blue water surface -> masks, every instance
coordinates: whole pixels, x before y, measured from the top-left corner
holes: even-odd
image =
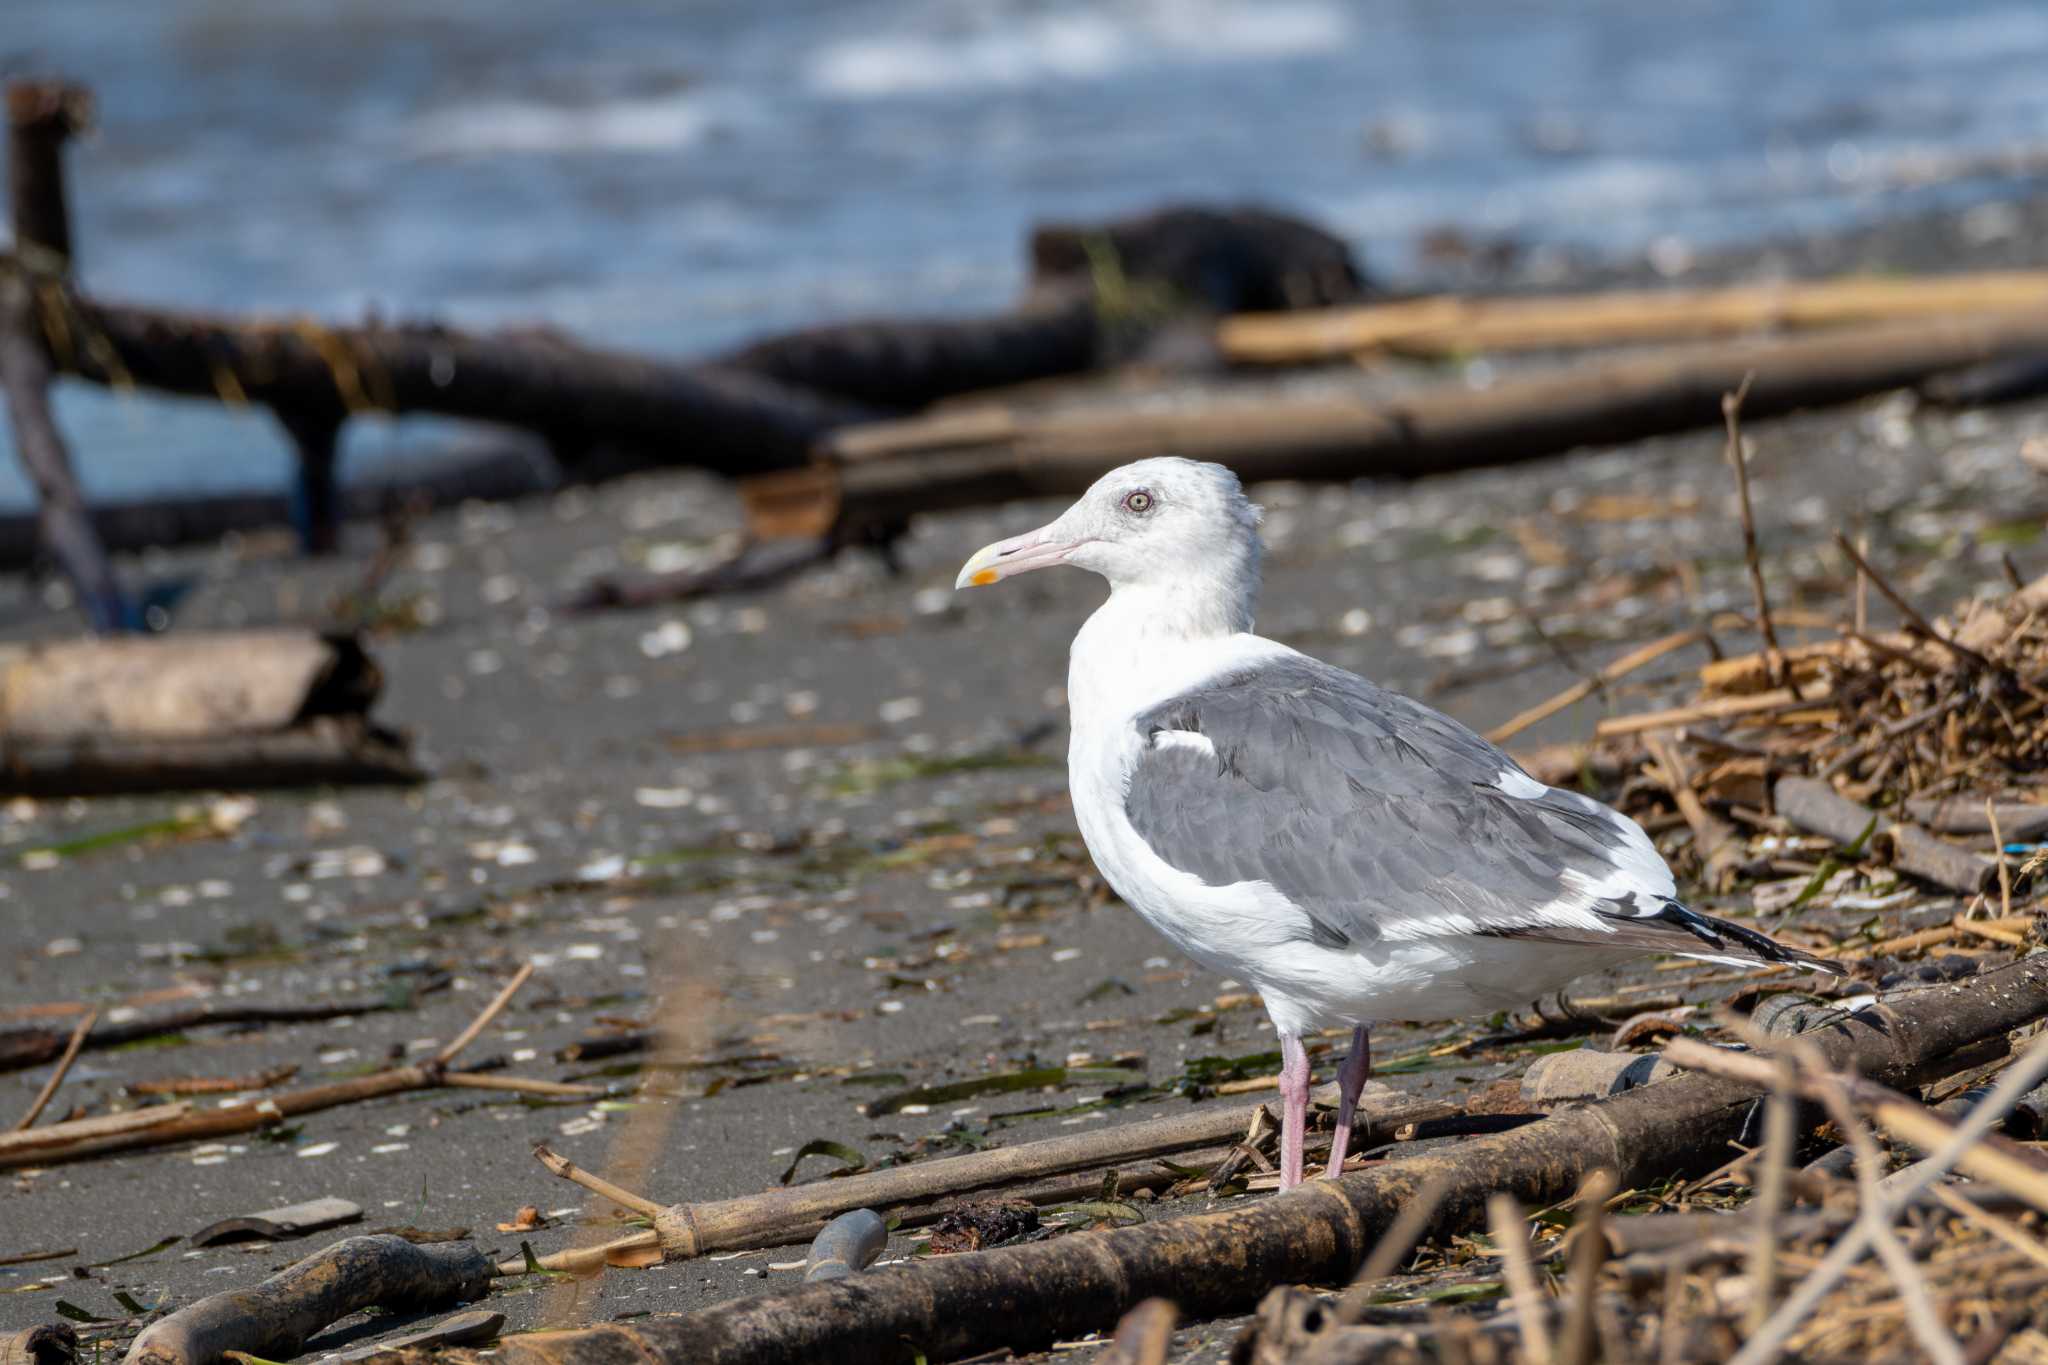
[[[1991,172],[1955,177],[1955,161],[2048,143],[2048,6],[1987,0],[1585,0],[1571,5],[1518,0],[933,0],[798,2],[591,0],[577,6],[484,0],[7,0],[0,71],[64,73],[98,92],[101,128],[72,158],[81,274],[100,294],[205,308],[441,318],[471,325],[540,320],[612,344],[687,355],[802,323],[866,313],[959,312],[1001,306],[1021,284],[1023,232],[1034,219],[1098,219],[1172,200],[1267,200],[1346,233],[1381,274],[1408,270],[1419,234],[1439,225],[1618,253],[1662,251],[1845,225],[1991,189]],[[90,493],[110,497],[281,485],[290,457],[267,417],[66,384],[59,407]],[[373,423],[350,432],[348,473],[404,458],[441,438],[429,423]],[[0,461],[0,503],[29,496],[11,460]]]

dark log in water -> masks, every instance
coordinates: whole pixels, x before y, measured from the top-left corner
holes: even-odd
[[[1219,209],[1190,205],[1176,205],[1102,225],[1044,224],[1034,228],[1030,242],[1033,293],[1061,290],[1080,280],[1113,304],[1133,287],[1168,291],[1176,304],[1217,315],[1330,307],[1360,302],[1378,291],[1356,265],[1345,241],[1309,223],[1248,204]]]
[[[36,284],[28,278],[0,277],[0,388],[4,388],[18,455],[39,495],[38,536],[76,586],[93,629],[104,632],[137,628],[140,618],[123,594],[89,519],[67,448],[47,401],[53,370],[36,328]],[[47,276],[59,276],[70,269],[72,245],[61,159],[65,141],[89,124],[91,103],[85,91],[58,83],[22,81],[9,86],[7,94],[10,209],[18,253],[37,261]]]
[[[724,358],[723,363],[787,382],[883,407],[908,410],[956,394],[1084,372],[1097,366],[1100,346],[1097,309],[1092,298],[1076,297],[1054,305],[1006,315],[952,320],[873,320],[818,327],[760,341]]]
[[[67,270],[74,255],[62,162],[63,147],[70,137],[89,128],[93,111],[90,93],[81,88],[52,81],[17,81],[7,90],[9,187],[12,225],[17,249],[42,251],[55,269]]]
[[[9,88],[15,254],[0,256],[0,288],[9,291],[16,420],[45,505],[44,532],[99,618],[112,610],[103,564],[54,425],[34,398],[52,370],[116,388],[140,388],[270,408],[298,453],[298,480],[289,511],[309,552],[336,550],[344,501],[335,476],[339,430],[357,412],[426,413],[519,426],[542,436],[571,475],[603,462],[606,473],[636,464],[690,464],[734,475],[800,467],[827,433],[957,394],[1087,371],[1132,354],[1173,317],[1351,302],[1367,289],[1342,241],[1307,224],[1257,209],[1176,208],[1098,227],[1043,226],[1032,236],[1032,288],[1014,313],[961,320],[892,319],[828,325],[758,342],[706,365],[604,351],[538,327],[478,335],[432,324],[330,324],[307,318],[240,318],[102,302],[75,287],[60,147],[90,114],[90,96],[76,87],[22,82]]]
[[[1160,325],[1177,318],[1207,318],[1241,311],[1316,308],[1357,302],[1373,292],[1342,240],[1307,223],[1249,206],[1222,209],[1178,206],[1100,225],[1048,224],[1034,228],[1029,243],[1031,278],[1019,309],[1008,314],[962,319],[882,319],[823,326],[757,342],[718,362],[877,406],[910,410],[959,394],[1088,372],[1143,351]]]
[[[23,279],[0,277],[0,389],[4,389],[17,453],[38,493],[37,536],[73,582],[94,631],[109,632],[135,628],[140,620],[123,593],[89,519],[65,443],[47,401],[52,372],[47,354],[32,331],[34,306],[29,287]]]
[[[62,282],[35,277],[19,259],[0,258],[0,273],[35,280],[39,330],[60,372],[112,387],[137,387],[270,408],[291,425],[337,424],[356,412],[428,413],[525,427],[551,440],[558,456],[573,464],[596,445],[616,444],[644,451],[653,462],[691,464],[734,474],[798,463],[819,434],[874,415],[870,410],[725,367],[695,366],[587,347],[552,334],[528,331],[475,334],[431,324],[328,325],[309,318],[235,318],[97,301]]]

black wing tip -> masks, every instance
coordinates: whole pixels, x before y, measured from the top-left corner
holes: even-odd
[[[1747,952],[1763,962],[1784,964],[1837,976],[1846,976],[1849,970],[1841,964],[1781,943],[1761,932],[1733,922],[1694,911],[1673,899],[1664,898],[1657,913],[1641,917],[1673,923],[1718,949],[1733,947]]]

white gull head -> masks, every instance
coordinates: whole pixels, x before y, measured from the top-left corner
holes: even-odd
[[[956,580],[956,588],[986,585],[1033,570],[1067,563],[1097,573],[1110,582],[1113,598],[1140,598],[1149,614],[1186,635],[1229,634],[1249,629],[1260,582],[1259,508],[1245,497],[1236,475],[1222,465],[1160,456],[1123,466],[1103,476],[1060,517],[1040,529],[984,547],[967,561]]]

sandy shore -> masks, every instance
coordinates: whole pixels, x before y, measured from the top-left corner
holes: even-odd
[[[737,522],[729,488],[679,472],[436,517],[421,525],[383,599],[426,623],[373,642],[389,681],[380,717],[411,732],[437,778],[419,789],[257,794],[254,813],[231,838],[124,841],[54,859],[22,853],[159,819],[201,798],[15,803],[0,821],[0,932],[8,1007],[85,1001],[112,1008],[156,992],[276,1002],[355,996],[447,974],[413,1009],[320,1025],[192,1035],[82,1058],[52,1110],[103,1109],[132,1081],[300,1066],[297,1083],[348,1075],[448,1040],[521,960],[540,964],[536,979],[472,1052],[521,1075],[619,1082],[621,1102],[539,1104],[477,1093],[434,1091],[311,1115],[278,1134],[11,1174],[0,1188],[0,1259],[42,1249],[70,1255],[0,1268],[0,1330],[49,1320],[58,1299],[117,1318],[116,1291],[171,1304],[250,1282],[351,1229],[457,1227],[505,1254],[570,1246],[585,1201],[531,1159],[539,1141],[595,1169],[643,1147],[629,1182],[666,1202],[724,1197],[772,1186],[802,1144],[827,1137],[877,1160],[1107,1124],[1186,1099],[1103,1106],[1101,1083],[1044,1094],[996,1094],[873,1119],[859,1107],[880,1093],[1034,1066],[1127,1059],[1157,1086],[1184,1075],[1189,1059],[1266,1052],[1273,1036],[1258,1010],[1214,1007],[1238,988],[1182,961],[1095,882],[1063,792],[1065,645],[1102,590],[1082,574],[1043,574],[981,594],[951,593],[955,569],[978,545],[1050,518],[1049,503],[921,519],[903,546],[900,577],[858,554],[771,591],[660,610],[574,617],[557,605],[596,573],[685,562]],[[1748,597],[1718,432],[1413,484],[1259,488],[1272,552],[1260,628],[1484,726],[1574,681],[1558,650],[1587,666]],[[2048,489],[2018,451],[2048,438],[2048,404],[1950,415],[1897,398],[1755,425],[1752,469],[1768,571],[1781,608],[1835,611],[1841,567],[1819,553],[1834,527],[1860,528],[1918,601],[1937,607],[2001,581],[2000,554],[2040,573]],[[1836,240],[1728,254],[1700,265],[1710,279],[1793,271],[2048,264],[2048,205],[1998,205]],[[341,559],[307,564],[267,539],[129,562],[135,577],[196,576],[179,628],[318,622],[361,577],[377,533],[357,526]],[[610,1275],[583,1288],[573,1312],[589,1321],[680,1310],[797,1281],[788,1249]],[[668,992],[694,1065],[661,1075],[662,1100],[626,1099],[634,1077],[554,1061],[554,1050],[617,1019],[645,1019]],[[234,1214],[331,1194],[363,1206],[361,1225],[285,1244],[160,1252],[73,1275]],[[77,628],[56,588],[0,583],[0,638],[41,638]],[[1388,1079],[1405,1090],[1452,1095],[1526,1063],[1506,1057],[1428,1062]],[[492,1297],[516,1328],[540,1321],[546,1286],[520,1279]],[[1524,738],[1571,738],[1626,697],[1588,703]],[[1387,1030],[1381,1057],[1417,1056],[1452,1023]],[[44,1078],[41,1070],[0,1077],[0,1115],[10,1122]],[[337,1328],[320,1345],[361,1344],[410,1321],[383,1318]],[[1183,1331],[1187,1359],[1210,1359],[1224,1324]],[[523,1204],[553,1215],[537,1232],[499,1232]],[[1896,913],[1907,927],[1952,909],[1926,897]]]

